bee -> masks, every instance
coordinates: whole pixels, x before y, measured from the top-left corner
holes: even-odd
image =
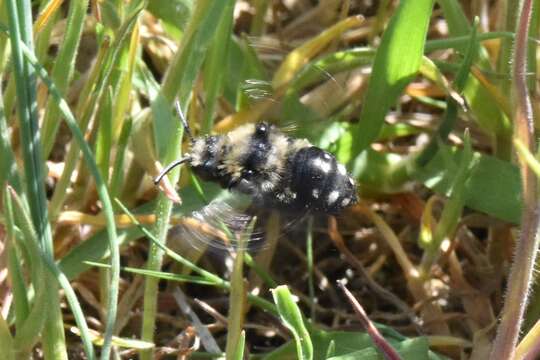
[[[339,213],[345,208],[357,202],[356,183],[348,173],[344,165],[338,162],[334,155],[315,146],[305,139],[297,139],[289,136],[282,132],[275,126],[266,122],[242,125],[226,134],[220,135],[209,135],[202,137],[193,137],[184,117],[180,115],[191,144],[189,152],[181,159],[169,164],[154,180],[156,185],[173,168],[185,163],[189,165],[192,171],[201,179],[217,183],[223,188],[250,196],[256,207],[271,209],[294,213],[307,212],[335,215]],[[182,113],[177,102],[177,112]]]
[[[309,141],[288,136],[274,125],[266,122],[242,125],[225,134],[197,137],[193,136],[177,101],[176,108],[190,141],[190,149],[184,157],[168,165],[154,180],[155,185],[173,168],[186,163],[196,175],[203,180],[213,182],[230,191],[246,195],[251,199],[252,206],[258,209],[275,210],[289,214],[322,214],[337,215],[345,208],[357,202],[356,183],[343,165],[332,154],[312,145]],[[243,218],[242,224],[246,224],[248,218],[242,212],[228,206],[228,210],[223,211],[219,203],[213,203],[193,216],[204,222],[204,217],[214,224],[220,222],[210,218],[222,217],[224,213],[232,220],[226,223],[238,223],[237,219]]]

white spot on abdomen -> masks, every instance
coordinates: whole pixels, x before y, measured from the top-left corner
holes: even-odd
[[[339,192],[337,191],[333,191],[329,194],[328,199],[328,205],[332,205],[339,197]]]
[[[348,198],[344,198],[341,203],[342,208],[343,207],[346,207],[348,204],[349,206],[349,204],[351,200]]]
[[[324,172],[324,173],[328,173],[331,169],[331,165],[330,163],[319,158],[317,158],[313,160],[313,164]]]
[[[313,189],[312,192],[312,197],[316,199],[318,199],[320,194],[320,190],[318,189]]]

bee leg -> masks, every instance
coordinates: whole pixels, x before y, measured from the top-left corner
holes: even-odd
[[[225,185],[224,187],[228,189],[226,190],[233,190],[239,183],[241,179],[240,178],[234,179],[231,178]]]
[[[241,178],[236,181],[235,182],[233,186],[229,187],[229,190],[234,190],[247,195],[252,195],[257,193],[256,188],[254,183],[245,179]]]

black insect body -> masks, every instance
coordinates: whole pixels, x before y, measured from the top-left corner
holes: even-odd
[[[297,151],[291,158],[289,162],[287,181],[290,185],[293,194],[297,194],[295,200],[292,204],[295,209],[303,208],[330,214],[337,214],[343,209],[357,202],[356,191],[356,185],[354,181],[348,174],[344,166],[337,162],[336,158],[330,154],[314,146],[308,146]]]
[[[297,139],[287,136],[272,125],[263,122],[258,124],[248,124],[241,126],[226,134],[192,138],[191,149],[186,157],[165,169],[156,180],[157,183],[171,167],[184,162],[188,163],[196,175],[205,180],[219,183],[222,187],[248,195],[252,198],[255,206],[267,209],[276,209],[288,212],[307,212],[335,214],[357,201],[355,181],[348,174],[345,167],[337,161],[333,155],[312,145],[306,139]]]

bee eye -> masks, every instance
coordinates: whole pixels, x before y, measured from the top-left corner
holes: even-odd
[[[256,126],[256,131],[255,131],[257,136],[262,136],[266,135],[269,129],[268,125],[265,123],[261,123]]]
[[[254,175],[254,171],[250,169],[245,169],[244,171],[243,169],[242,176],[243,178],[248,180],[252,178]]]

